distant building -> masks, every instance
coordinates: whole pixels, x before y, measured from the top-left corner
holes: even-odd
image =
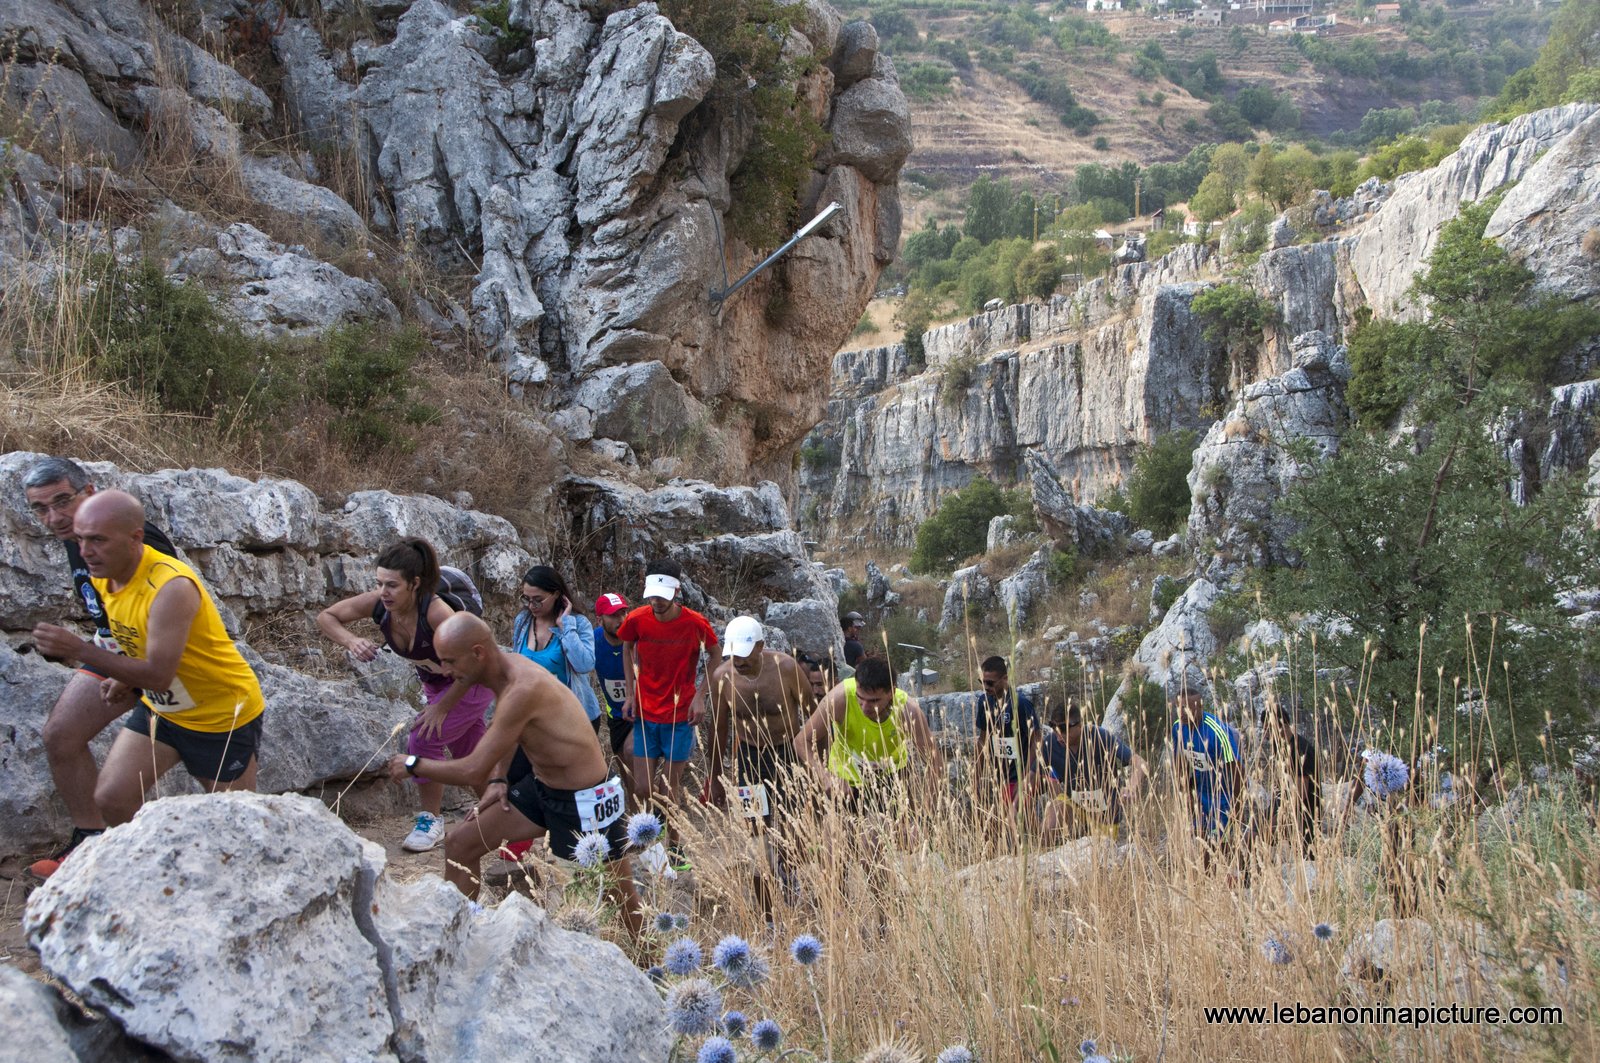
[[[1216,27],[1221,25],[1223,20],[1223,12],[1219,9],[1201,9],[1189,12],[1186,19],[1189,23],[1197,25]]]
[[[1274,14],[1293,15],[1310,13],[1314,7],[1313,0],[1243,0],[1242,10],[1254,11],[1259,14]]]
[[[1374,22],[1381,23],[1399,20],[1401,4],[1397,3],[1379,3],[1373,8],[1371,17]]]
[[[1086,0],[1086,10],[1091,12],[1104,11],[1122,11],[1122,0]]]

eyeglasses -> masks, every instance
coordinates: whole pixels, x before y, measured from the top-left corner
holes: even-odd
[[[520,597],[522,601],[529,609],[538,609],[548,602],[551,598],[543,596],[532,596],[524,595]]]
[[[46,503],[31,503],[28,508],[36,518],[42,519],[51,513],[64,513],[71,503],[83,493],[84,489],[80,488],[70,494],[60,496]]]

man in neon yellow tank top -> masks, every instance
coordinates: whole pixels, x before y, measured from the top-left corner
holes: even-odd
[[[935,780],[942,778],[942,762],[923,713],[915,699],[895,688],[887,661],[871,656],[860,659],[853,677],[832,688],[795,738],[795,748],[820,786],[830,795],[841,798],[859,797],[888,780],[903,780],[913,760]]]
[[[109,826],[130,820],[157,778],[179,762],[208,790],[254,789],[264,700],[256,677],[228,636],[217,607],[197,575],[184,563],[155,551],[143,543],[144,509],[138,499],[122,491],[102,491],[83,501],[74,519],[74,530],[93,585],[104,603],[116,648],[101,648],[56,625],[40,624],[34,630],[35,643],[47,654],[81,662],[104,677],[100,693],[108,704],[140,702],[114,743],[100,774],[94,797]]]

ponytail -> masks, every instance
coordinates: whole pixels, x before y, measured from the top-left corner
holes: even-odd
[[[416,593],[419,599],[435,594],[440,578],[439,563],[435,549],[424,539],[412,537],[399,540],[381,553],[375,561],[378,567],[397,572],[408,580],[418,580]]]

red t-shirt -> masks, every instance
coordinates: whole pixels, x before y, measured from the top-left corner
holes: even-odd
[[[640,716],[646,721],[656,723],[682,722],[687,719],[695,690],[696,672],[702,650],[714,653],[718,646],[717,634],[703,615],[685,607],[676,619],[665,623],[658,621],[647,605],[631,610],[620,626],[618,636],[622,641],[635,643],[637,692]]]

